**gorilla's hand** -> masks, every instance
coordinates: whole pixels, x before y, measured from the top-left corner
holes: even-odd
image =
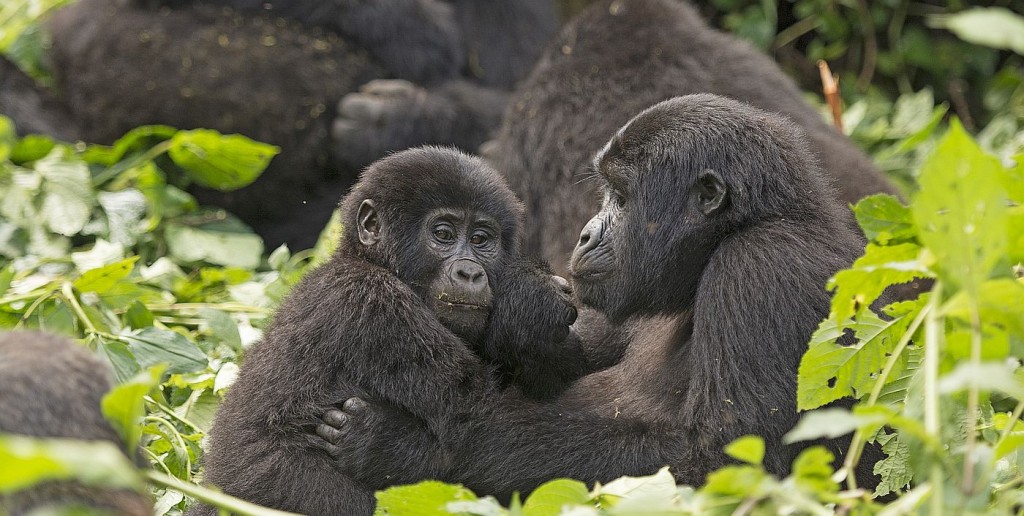
[[[341,166],[358,170],[389,152],[426,144],[442,144],[455,145],[469,152],[474,152],[492,130],[500,123],[501,115],[508,93],[479,86],[460,80],[455,80],[427,89],[405,80],[391,79],[377,79],[364,84],[359,91],[343,96],[338,105],[337,116],[332,125],[333,155]]]
[[[546,397],[560,390],[565,384],[579,376],[576,372],[585,367],[586,360],[578,339],[571,337],[571,327],[577,317],[577,310],[572,301],[568,282],[560,277],[552,275],[547,265],[523,260],[507,265],[498,278],[488,329],[483,348],[483,356],[488,360],[499,365],[505,378],[519,385],[524,392],[533,397]]]
[[[429,478],[438,478],[447,472],[449,459],[436,438],[425,426],[422,421],[401,409],[365,401],[361,398],[355,397],[347,400],[340,406],[327,409],[315,429],[314,442],[331,456],[333,466],[342,473],[374,490],[398,484],[412,483]]]

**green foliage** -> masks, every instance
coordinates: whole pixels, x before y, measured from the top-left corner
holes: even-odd
[[[21,436],[0,434],[0,464],[5,465],[0,470],[0,493],[14,492],[45,481],[66,480],[75,479],[88,485],[141,489],[144,485],[133,464],[116,445],[105,441],[79,441],[64,439],[37,440]]]

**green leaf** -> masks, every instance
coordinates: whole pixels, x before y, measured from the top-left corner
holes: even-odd
[[[982,320],[985,326],[994,324],[1000,326],[1009,332],[1024,338],[1024,284],[1019,280],[1004,278],[987,281],[981,285],[978,294],[978,303]],[[951,299],[944,307],[944,311],[947,316],[954,317],[968,323],[970,322],[970,298],[966,293],[960,292]]]
[[[860,428],[867,428],[884,424],[891,419],[884,414],[879,412],[856,414],[842,408],[828,408],[811,411],[803,415],[797,425],[783,437],[783,442],[788,444],[798,442],[826,438],[831,439],[846,435]]]
[[[1002,362],[971,363],[965,362],[957,365],[952,372],[942,377],[939,382],[939,392],[948,394],[965,390],[971,387],[976,387],[985,391],[996,391],[1004,393],[1019,399],[1024,399],[1024,387],[1014,374],[1014,368]]]
[[[420,516],[449,515],[446,506],[449,502],[474,501],[478,498],[469,490],[459,485],[448,484],[436,481],[425,481],[418,484],[394,487],[376,493],[377,505],[374,514],[378,516],[392,515],[413,516]]]
[[[670,508],[678,490],[673,476],[667,466],[662,468],[654,475],[639,477],[624,477],[614,480],[603,486],[598,484],[590,495],[591,499],[598,500],[602,507],[615,507],[616,513],[631,512],[641,514]]]
[[[1000,7],[992,7],[984,8],[980,7],[964,10],[951,15],[932,15],[927,20],[931,26],[943,27],[949,30],[965,41],[994,48],[1008,49],[1024,56],[1024,18],[1007,9]]]
[[[222,311],[204,307],[199,310],[199,314],[206,322],[206,329],[215,337],[231,346],[237,350],[241,350],[242,344],[237,323],[226,313]]]
[[[134,355],[125,343],[118,341],[108,340],[95,335],[93,337],[98,344],[97,348],[101,355],[111,366],[118,384],[122,384],[129,381],[134,377],[139,374],[141,368],[135,359]]]
[[[125,324],[132,329],[141,329],[153,326],[154,318],[153,314],[145,305],[137,300],[130,305],[125,313],[124,318]]]
[[[81,232],[90,217],[91,209],[96,203],[91,183],[90,173],[85,163],[68,155],[64,148],[56,148],[44,158],[35,163],[35,170],[43,177],[42,190],[43,200],[40,212],[49,228],[60,235],[71,236]]]
[[[706,493],[739,497],[757,497],[766,489],[771,477],[759,467],[746,465],[743,466],[726,466],[708,474],[707,481],[703,489]]]
[[[165,234],[171,256],[182,262],[191,262],[204,261],[215,264],[253,269],[259,265],[263,249],[262,239],[240,223],[227,222],[218,224],[208,224],[196,227],[172,223],[166,225]]]
[[[801,410],[813,409],[848,396],[861,397],[871,390],[890,355],[916,314],[909,314],[887,321],[881,319],[870,311],[866,311],[842,328],[832,319],[824,321],[812,337],[808,351],[802,357],[798,371],[797,408]],[[835,341],[850,331],[854,332],[858,342],[845,346]],[[890,376],[893,380],[906,364],[906,358],[902,356]]]
[[[12,149],[10,159],[12,162],[22,164],[32,162],[41,159],[52,151],[56,145],[55,141],[49,137],[42,135],[30,134],[21,139]]]
[[[135,263],[139,258],[137,255],[129,258],[101,267],[86,271],[77,279],[73,283],[74,288],[82,293],[93,292],[101,294],[110,290],[119,282],[125,279],[132,271]]]
[[[910,449],[904,438],[898,433],[891,433],[879,432],[877,439],[887,457],[874,464],[873,473],[880,476],[881,480],[874,491],[874,497],[884,496],[889,493],[907,488],[913,478],[913,473],[910,463]]]
[[[894,243],[912,241],[916,238],[916,229],[913,224],[912,214],[909,208],[903,205],[896,197],[886,194],[878,194],[861,199],[853,208],[854,212],[859,224],[869,239],[881,245],[888,245]]]
[[[4,467],[0,468],[0,493],[8,493],[20,490],[44,481],[75,480],[89,485],[142,490],[144,485],[132,462],[115,444],[107,441],[82,441],[66,439],[37,439],[18,435],[0,434],[0,462]]]
[[[127,335],[123,337],[134,354],[136,359],[141,366],[146,368],[159,364],[168,364],[167,372],[174,374],[201,371],[207,367],[207,359],[205,354],[193,343],[180,334],[173,331],[151,327],[143,330],[133,335]]]
[[[148,125],[135,128],[126,133],[109,147],[100,145],[90,145],[81,156],[86,162],[105,166],[112,166],[131,152],[147,149],[161,142],[171,139],[179,131],[173,127],[162,125]]]
[[[590,498],[589,491],[584,483],[575,480],[565,479],[557,479],[544,483],[532,492],[526,500],[523,506],[524,513],[530,516],[557,516],[562,512],[563,507],[588,504]]]
[[[830,493],[837,492],[839,487],[831,478],[834,472],[832,465],[835,458],[832,452],[821,446],[813,446],[802,451],[794,461],[792,474],[797,484],[810,492],[817,493]]]
[[[949,131],[923,166],[920,177],[921,189],[915,199],[913,209],[915,221],[920,230],[920,239],[936,257],[941,279],[945,282],[974,292],[1004,257],[1007,250],[1008,219],[1006,205],[1007,195],[999,181],[1003,170],[998,159],[984,153],[958,123],[954,122]]]
[[[738,438],[727,445],[724,450],[727,455],[740,461],[755,465],[761,465],[764,456],[765,448],[764,442],[762,438],[758,436],[749,435]]]
[[[139,423],[144,411],[144,404],[143,397],[158,385],[164,369],[162,366],[154,366],[136,376],[124,384],[115,387],[102,398],[101,405],[103,414],[120,433],[125,443],[125,449],[132,450],[136,449],[141,437],[142,429]]]
[[[177,165],[183,168],[192,180],[203,186],[223,191],[235,190],[251,184],[264,170],[274,156],[281,151],[278,147],[258,142],[241,135],[223,135],[216,131],[204,129],[180,131],[172,138],[168,154]]]
[[[848,269],[838,272],[829,282],[828,287],[835,291],[832,303],[832,318],[839,321],[844,321],[859,312],[866,312],[868,308],[889,285],[908,282],[916,278],[931,277],[932,273],[920,258],[921,248],[914,244],[908,243],[891,246],[881,246],[869,243],[864,254]]]

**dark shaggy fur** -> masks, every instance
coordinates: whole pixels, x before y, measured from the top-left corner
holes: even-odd
[[[100,407],[101,399],[111,388],[107,366],[86,350],[62,337],[36,332],[0,332],[0,432],[38,437],[109,441],[121,445],[120,437],[102,415]],[[126,515],[152,515],[152,503],[145,497],[132,491],[99,489],[71,482],[50,482],[0,499],[0,512],[17,516],[41,509],[69,505],[84,507]]]
[[[896,190],[850,141],[824,122],[819,113],[804,101],[798,88],[767,56],[730,35],[709,28],[690,6],[675,0],[599,0],[567,25],[549,46],[532,72],[511,98],[497,141],[488,144],[486,152],[525,204],[532,223],[527,229],[525,248],[538,252],[559,271],[564,271],[572,248],[572,240],[597,205],[595,182],[587,181],[592,154],[635,114],[660,101],[680,95],[706,92],[733,98],[771,112],[784,114],[804,129],[812,153],[829,176],[838,179],[839,199],[849,203],[873,193]]]
[[[784,475],[801,446],[782,445],[781,438],[797,421],[795,393],[798,364],[813,331],[828,312],[830,297],[823,287],[830,276],[853,261],[861,250],[861,239],[849,223],[850,215],[818,168],[801,132],[785,119],[738,102],[710,95],[692,95],[665,101],[641,113],[615,135],[595,160],[596,185],[605,195],[600,212],[589,222],[572,259],[573,284],[579,300],[630,328],[625,356],[613,367],[581,378],[550,403],[532,403],[506,396],[493,400],[488,411],[465,423],[467,441],[440,441],[455,454],[443,479],[464,483],[480,493],[508,496],[513,490],[527,492],[548,479],[566,476],[590,482],[605,482],[621,475],[647,475],[668,464],[679,481],[700,485],[708,472],[729,462],[722,447],[737,437],[752,433],[766,439],[765,468]],[[404,440],[392,450],[371,443],[380,437],[393,440],[387,409],[373,404],[370,410],[349,414],[335,437],[354,461],[341,454],[338,466],[355,469],[365,462],[390,463],[411,454]],[[841,440],[827,443],[838,458],[844,450]],[[868,478],[874,457],[866,457],[863,478]],[[367,450],[386,451],[372,458],[359,455]]]
[[[205,480],[228,493],[267,506],[309,514],[370,514],[374,489],[436,475],[447,467],[447,454],[431,455],[438,442],[461,442],[467,438],[462,420],[499,388],[493,367],[480,358],[481,348],[487,348],[498,365],[543,363],[554,373],[582,375],[583,358],[574,338],[561,345],[576,314],[545,270],[522,265],[517,255],[522,208],[498,173],[479,160],[451,150],[420,148],[397,153],[370,166],[341,205],[346,234],[332,260],[308,275],[281,306],[261,342],[247,352],[238,381],[233,385],[217,416],[205,462]],[[442,322],[433,281],[451,270],[447,261],[435,259],[431,213],[440,210],[480,214],[496,221],[495,252],[479,260],[495,295],[485,336],[478,340],[464,340]],[[366,483],[355,482],[336,467],[313,433],[326,409],[356,395],[388,406],[401,421],[392,421],[384,447],[401,447],[399,465]],[[377,207],[380,239],[371,244],[365,229],[377,226],[362,215],[368,199]],[[406,436],[420,436],[423,440],[405,443]],[[194,512],[213,514],[207,507]]]
[[[67,136],[105,144],[141,124],[167,124],[186,129],[200,127],[241,134],[282,147],[282,152],[254,185],[228,194],[194,188],[201,201],[225,207],[254,227],[272,247],[283,242],[299,248],[311,246],[339,197],[365,165],[388,152],[426,143],[451,144],[474,151],[499,124],[509,88],[526,72],[557,25],[550,0],[503,2],[480,0],[293,1],[219,0],[196,2],[185,0],[84,0],[55,13],[52,22],[54,72],[72,118],[81,129]],[[19,126],[34,128],[32,120],[19,120]],[[366,84],[370,79],[404,79]]]

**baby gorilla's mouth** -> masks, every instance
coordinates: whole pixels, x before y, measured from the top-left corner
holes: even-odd
[[[442,305],[455,309],[470,310],[479,310],[486,311],[491,308],[487,305],[479,304],[462,302],[458,302],[439,300]]]

